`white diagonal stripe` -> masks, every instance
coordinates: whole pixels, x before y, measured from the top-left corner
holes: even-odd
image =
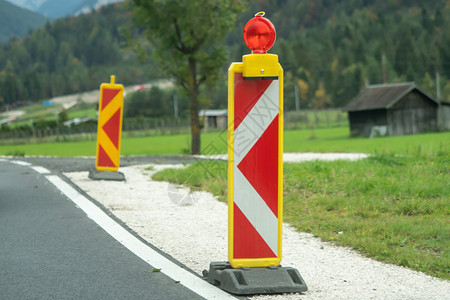
[[[273,252],[278,256],[278,220],[277,218],[261,197],[235,165],[234,170],[234,202],[261,236]]]
[[[278,218],[272,211],[264,200],[237,167],[242,160],[253,147],[275,118],[279,112],[279,80],[274,80],[269,86],[238,127],[234,133],[234,191],[233,200],[248,220],[253,226],[276,256],[278,256]]]
[[[235,163],[237,166],[240,162],[247,154],[264,132],[278,114],[279,106],[279,81],[274,79],[264,93],[237,128],[234,133],[234,157]]]

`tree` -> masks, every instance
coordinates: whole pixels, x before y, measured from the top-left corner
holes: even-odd
[[[63,109],[58,113],[58,125],[62,127],[65,124],[63,123],[69,120],[69,115],[66,109],[65,108],[61,108]]]
[[[302,79],[299,79],[297,83],[299,88],[299,94],[301,99],[306,100],[308,97],[309,90],[309,86],[307,82]]]
[[[157,118],[168,117],[173,116],[173,109],[172,100],[173,90],[163,90],[155,86],[148,91],[139,91],[127,94],[125,101],[125,106],[124,113],[126,117],[133,118],[139,117],[152,118]]]
[[[153,53],[159,64],[161,72],[175,80],[189,95],[191,124],[191,154],[197,154],[201,153],[199,110],[199,101],[200,89],[201,85],[213,86],[219,77],[220,69],[227,60],[225,48],[221,43],[227,32],[233,31],[236,18],[242,7],[233,0],[208,0],[190,1],[168,0],[134,0],[133,19],[138,28],[144,28],[144,33],[154,49]]]

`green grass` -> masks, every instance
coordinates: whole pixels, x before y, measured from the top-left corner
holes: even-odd
[[[174,135],[170,136],[163,136],[141,137],[136,137],[123,139],[122,144],[122,153],[125,155],[148,155],[148,153],[152,153],[149,155],[175,155],[186,154],[186,152],[190,143],[190,139],[188,135]]]
[[[130,137],[122,139],[121,150],[121,155],[180,155],[189,153],[188,149],[190,146],[190,136],[186,134],[184,135],[156,136],[146,137]],[[0,155],[10,155],[15,152],[19,151],[29,155],[43,155],[69,157],[78,156],[95,156],[96,150],[96,140],[78,141],[71,142],[66,141],[46,143],[36,143],[5,145],[0,145]],[[216,134],[204,134],[202,138],[204,145],[204,149],[209,145],[211,140],[217,140]],[[226,152],[226,143],[220,151]]]
[[[24,110],[25,114],[18,118],[19,119],[10,126],[17,127],[21,125],[31,125],[35,121],[40,119],[51,120],[55,120],[58,118],[58,114],[61,110],[62,106],[58,105],[50,106],[43,106],[43,101],[41,101],[32,105],[26,106],[19,110]],[[83,104],[78,104],[68,110],[69,119],[78,118],[96,118],[97,111],[96,108],[96,104],[91,104],[81,103]]]
[[[53,106],[47,107],[42,105],[42,103],[38,103],[40,104],[36,104],[24,107],[20,110],[26,111],[24,115],[18,118],[18,120],[11,125],[14,127],[19,126],[23,124],[31,124],[34,120],[43,119],[50,120],[54,120],[57,118],[57,114],[60,108],[57,106]]]
[[[323,239],[335,241],[339,244],[350,246],[374,258],[411,268],[439,277],[449,279],[450,254],[449,250],[450,238],[449,206],[450,192],[450,151],[431,156],[413,156],[375,155],[368,159],[355,162],[315,162],[303,164],[286,164],[284,177],[285,187],[284,191],[285,221],[291,223],[299,230],[312,232]]]
[[[450,149],[450,132],[434,133],[414,135],[386,137],[372,138],[374,139],[364,138],[349,138],[349,129],[347,128],[341,128],[310,130],[296,130],[284,132],[284,152],[337,152],[386,153],[409,154],[420,152],[440,151],[439,149]]]
[[[288,130],[284,131],[284,152],[349,152],[372,153],[392,153],[410,155],[414,154],[429,153],[450,149],[450,132],[432,133],[415,135],[388,137],[382,137],[370,139],[366,138],[349,138],[349,130],[346,126],[345,128],[339,128],[308,130]],[[204,154],[227,153],[227,134],[222,132],[218,133],[210,133],[202,135],[202,147]]]
[[[337,109],[328,109],[326,110],[312,110],[290,111],[286,111],[284,114],[284,127],[289,130],[294,129],[309,128],[313,127],[318,128],[326,128],[348,126],[348,120],[347,113],[341,110]]]
[[[411,155],[429,153],[450,149],[450,132],[434,133],[394,137],[386,137],[370,139],[364,138],[348,138],[349,132],[348,128],[335,128],[331,129],[303,130],[292,130],[284,132],[284,152],[351,152],[374,153],[393,153]],[[190,143],[190,134],[160,136],[138,137],[126,137],[127,133],[123,134],[121,155],[177,155],[189,153]],[[28,155],[77,156],[95,155],[95,141],[65,142],[58,142],[37,144],[28,139],[19,144],[7,144],[0,146],[0,156],[16,151],[21,151]],[[218,154],[227,152],[227,133],[222,131],[202,134],[202,154]]]
[[[166,169],[157,173],[152,176],[153,180],[167,181],[188,186],[194,190],[202,190],[212,192],[221,202],[226,202],[227,192],[227,163],[223,161],[209,160],[203,160],[190,165],[184,169]]]
[[[71,110],[68,111],[69,115],[69,119],[80,118],[96,118],[97,116],[97,111],[95,107],[94,105],[94,107],[76,110],[73,111]]]
[[[0,146],[0,155],[14,155],[14,153],[21,153],[24,155],[30,155],[34,156],[38,155],[51,156],[72,157],[79,156],[96,156],[96,141],[80,141],[78,142],[65,142],[43,143],[38,144],[36,143],[17,145],[4,145]]]
[[[403,156],[388,154],[378,154],[366,159],[354,162],[341,161],[329,162],[310,162],[298,164],[284,164],[284,220],[299,230],[309,232],[325,240],[352,247],[372,258],[411,268],[441,278],[450,279],[450,202],[450,151],[431,151],[435,154]],[[210,191],[222,201],[226,201],[227,194],[226,163],[214,161],[200,161],[182,170],[165,170],[153,175],[154,179],[184,184],[192,188]]]

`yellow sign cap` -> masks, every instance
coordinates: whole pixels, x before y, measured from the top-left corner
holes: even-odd
[[[278,61],[278,55],[264,53],[266,54],[251,54],[243,56],[243,77],[246,78],[256,78],[256,79],[268,77],[278,77],[280,69]]]

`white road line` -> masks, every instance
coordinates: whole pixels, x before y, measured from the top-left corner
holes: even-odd
[[[12,163],[23,166],[30,166],[33,164],[24,161],[12,160],[13,161],[9,161]]]
[[[51,172],[47,169],[43,167],[37,166],[31,166],[32,169],[41,174],[50,174]]]
[[[161,269],[162,272],[173,279],[199,295],[207,299],[236,299],[236,298],[180,267],[157,252],[146,245],[141,241],[126,230],[112,219],[103,211],[97,206],[56,175],[49,175],[45,177],[60,190],[64,194],[69,198],[91,218],[95,222],[113,237],[136,255],[155,268]]]

